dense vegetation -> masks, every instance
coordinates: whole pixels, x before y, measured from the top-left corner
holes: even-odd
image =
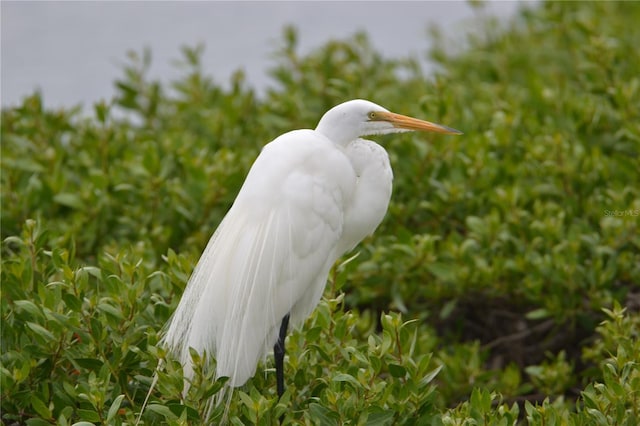
[[[259,98],[238,73],[228,87],[210,79],[200,65],[201,50],[184,48],[184,76],[170,85],[148,80],[149,53],[131,55],[113,102],[97,102],[88,118],[77,109],[47,110],[39,92],[25,98],[21,105],[2,111],[2,325],[1,362],[2,422],[7,425],[134,424],[163,350],[157,346],[159,332],[177,303],[198,256],[234,198],[251,163],[264,143],[292,128],[313,127],[326,109],[344,100],[361,96],[399,112],[457,127],[466,134],[458,138],[412,134],[377,138],[389,150],[396,176],[391,209],[378,231],[357,248],[358,257],[335,268],[320,306],[303,327],[288,338],[285,368],[289,388],[278,403],[271,360],[233,399],[229,418],[233,424],[284,424],[433,425],[509,424],[632,425],[640,423],[640,54],[640,5],[632,3],[550,3],[522,13],[507,29],[488,21],[452,54],[434,31],[436,74],[425,78],[413,59],[394,61],[381,57],[361,34],[300,57],[296,50],[296,31],[287,29],[272,72],[275,87]],[[198,424],[204,401],[221,386],[203,372],[182,405],[180,366],[168,360],[141,421],[145,424]]]

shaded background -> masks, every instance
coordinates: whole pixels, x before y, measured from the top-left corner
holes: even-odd
[[[357,31],[367,31],[373,46],[386,58],[413,56],[419,58],[424,69],[430,67],[425,58],[429,43],[427,32],[430,25],[438,24],[449,38],[464,34],[471,24],[471,18],[479,14],[492,15],[505,20],[527,3],[521,2],[490,2],[475,8],[463,1],[431,2],[127,2],[50,2],[2,1],[2,107],[13,106],[36,88],[42,90],[46,107],[70,106],[82,103],[86,106],[97,100],[113,97],[113,79],[121,74],[120,67],[129,49],[139,50],[150,46],[153,56],[150,77],[165,81],[178,74],[171,61],[179,56],[179,46],[203,43],[206,47],[203,59],[203,68],[219,82],[226,82],[235,70],[243,68],[249,84],[261,93],[269,84],[267,73],[271,56],[282,37],[282,28],[290,23],[298,29],[300,52],[305,53],[333,38],[345,38]]]

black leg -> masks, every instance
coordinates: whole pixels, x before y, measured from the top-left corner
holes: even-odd
[[[278,340],[274,346],[274,353],[276,372],[277,389],[278,397],[281,397],[283,394],[285,389],[284,384],[284,378],[283,363],[285,352],[285,338],[286,338],[289,321],[289,313],[283,317],[281,324]]]

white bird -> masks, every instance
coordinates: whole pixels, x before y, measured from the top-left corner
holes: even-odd
[[[283,364],[285,339],[289,322],[297,327],[309,316],[321,298],[330,269],[337,259],[353,248],[365,237],[373,233],[385,215],[392,191],[392,171],[387,153],[381,146],[360,136],[419,130],[450,134],[461,134],[456,129],[397,114],[366,100],[353,100],[337,105],[324,114],[315,130],[296,130],[283,134],[265,146],[253,165],[234,203],[211,238],[190,279],[173,317],[169,321],[162,341],[169,351],[182,362],[186,389],[193,373],[189,347],[216,360],[215,378],[230,377],[225,386],[210,402],[219,404],[230,387],[239,387],[255,374],[258,363],[274,348],[278,396],[284,392]]]

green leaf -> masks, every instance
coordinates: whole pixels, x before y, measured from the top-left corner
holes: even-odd
[[[88,422],[100,422],[101,420],[100,416],[96,411],[87,409],[78,409],[78,417]]]
[[[74,295],[70,293],[63,293],[62,296],[63,301],[64,301],[68,308],[75,312],[80,312],[82,307],[82,302]]]
[[[108,303],[102,303],[98,304],[97,309],[110,315],[116,319],[119,320],[123,320],[124,318],[122,313],[120,309]]]
[[[238,394],[243,404],[249,408],[253,408],[254,406],[254,402],[250,395],[249,395],[244,392],[239,391]]]
[[[429,373],[424,376],[420,381],[420,385],[423,386],[431,382],[438,374],[442,369],[444,365],[440,365],[437,367]]]
[[[38,415],[44,419],[51,419],[52,414],[49,408],[45,405],[43,401],[39,399],[36,395],[32,393],[31,396],[31,405]]]
[[[337,382],[347,382],[351,384],[356,388],[357,388],[361,387],[361,385],[357,380],[357,379],[352,376],[348,374],[341,373],[336,375],[332,378],[332,381]]]
[[[26,325],[35,333],[46,341],[51,341],[56,340],[55,336],[48,330],[46,329],[42,326],[36,323],[31,322],[27,322]]]
[[[69,207],[77,209],[81,209],[83,206],[83,202],[81,198],[77,194],[71,193],[58,193],[52,198],[57,203]]]
[[[309,411],[311,419],[313,419],[314,424],[320,426],[334,426],[338,424],[339,416],[335,413],[317,403],[309,403]]]
[[[585,409],[589,415],[593,417],[596,422],[596,424],[598,424],[604,426],[611,424],[605,415],[600,411],[595,409],[589,408]]]
[[[532,320],[538,320],[550,317],[550,314],[547,309],[543,308],[539,308],[531,311],[526,314],[526,318]]]
[[[29,300],[18,300],[14,302],[14,303],[17,308],[30,314],[33,319],[44,319],[44,315],[40,307],[39,307],[33,302]]]
[[[435,262],[427,265],[427,269],[435,276],[443,281],[451,281],[455,279],[455,269],[453,265],[440,262]]]
[[[395,364],[391,363],[388,365],[389,371],[389,372],[392,376],[397,378],[401,378],[406,376],[406,368],[398,364]]]
[[[308,342],[312,342],[317,341],[319,337],[323,330],[322,327],[315,327],[308,329],[305,334],[307,339],[304,339]]]
[[[97,372],[104,366],[104,362],[99,359],[93,358],[77,358],[73,360],[73,361],[79,368]]]
[[[150,411],[160,415],[165,419],[168,420],[175,420],[178,418],[170,409],[170,408],[164,405],[158,404],[149,404],[147,408]]]
[[[33,418],[31,419],[27,419],[24,423],[28,426],[51,426],[51,422],[43,419],[37,418]],[[94,426],[93,424],[90,425]]]
[[[45,171],[45,168],[38,162],[31,159],[25,158],[21,158],[7,162],[4,163],[12,168],[32,173],[41,173]]]
[[[484,235],[486,230],[486,225],[484,221],[480,218],[475,216],[468,216],[465,221],[467,227],[473,232],[480,236]]]
[[[107,418],[107,422],[110,423],[115,417],[118,413],[118,411],[125,396],[122,394],[115,398],[108,411]]]
[[[92,276],[96,278],[101,279],[102,276],[101,269],[97,267],[93,266],[84,266],[80,268],[79,267],[79,271],[85,272]]]
[[[384,426],[393,424],[395,412],[390,410],[382,410],[377,407],[368,409],[368,414],[366,424],[368,426]]]

